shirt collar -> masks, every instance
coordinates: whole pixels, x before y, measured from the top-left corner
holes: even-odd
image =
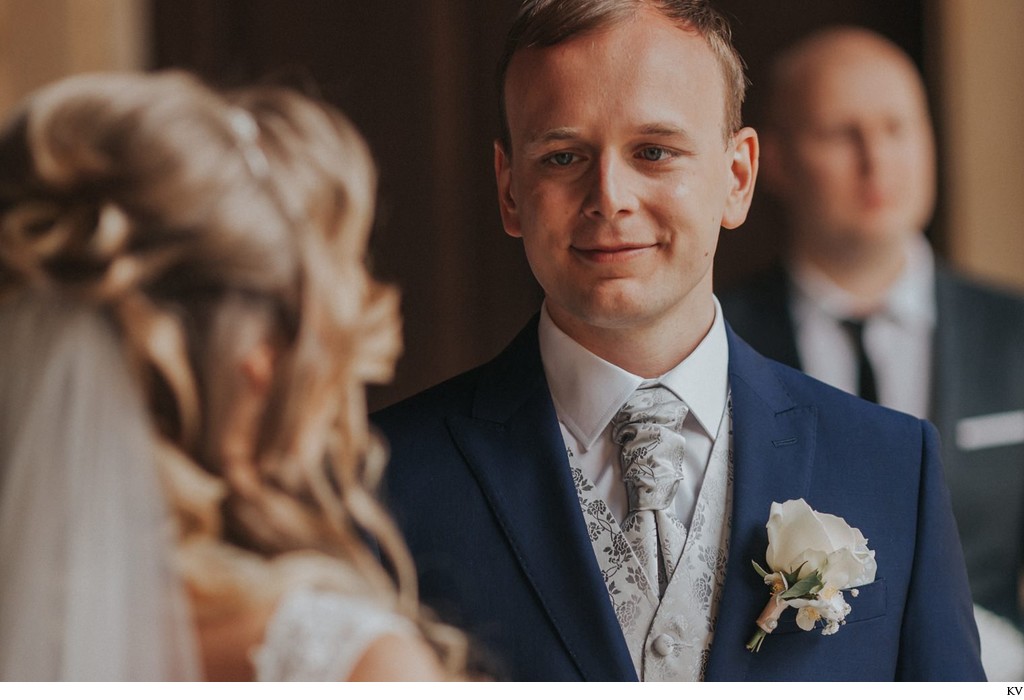
[[[643,378],[630,373],[593,354],[560,330],[550,318],[546,306],[542,307],[538,331],[541,356],[548,383],[559,419],[585,451],[590,449],[631,394],[645,381],[654,380],[666,387],[689,405],[690,413],[711,438],[715,437],[726,405],[728,388],[728,344],[719,300],[714,299],[715,315],[712,326],[702,341],[687,358],[659,378]]]
[[[936,324],[937,312],[935,296],[935,265],[934,254],[923,234],[918,234],[908,242],[905,267],[903,273],[890,289],[887,299],[887,312],[899,322],[909,324],[920,324],[932,327]]]
[[[935,325],[937,313],[934,294],[935,268],[934,255],[923,234],[919,233],[909,239],[906,248],[904,269],[886,293],[880,312],[901,325],[931,327]],[[814,266],[790,261],[787,266],[800,306],[813,307],[835,319],[854,318],[858,313],[858,305],[856,297],[834,283]]]

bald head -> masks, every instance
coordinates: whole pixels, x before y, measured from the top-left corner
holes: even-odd
[[[779,54],[773,63],[769,78],[767,127],[785,129],[797,126],[808,118],[808,112],[829,108],[821,103],[823,96],[819,94],[825,83],[841,78],[866,80],[882,72],[896,71],[900,85],[895,86],[908,91],[911,97],[920,100],[920,107],[925,110],[927,102],[923,82],[912,60],[900,47],[881,35],[863,28],[842,26],[828,28],[814,32]]]
[[[763,131],[762,167],[766,184],[785,204],[797,249],[812,250],[818,255],[862,252],[874,248],[881,254],[890,253],[927,224],[934,204],[935,174],[933,138],[923,81],[910,58],[897,46],[880,35],[861,28],[839,27],[815,32],[781,54],[773,66],[770,84],[770,110]]]

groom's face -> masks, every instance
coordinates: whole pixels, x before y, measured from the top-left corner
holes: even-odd
[[[554,321],[571,335],[578,328],[631,328],[686,314],[698,305],[711,303],[712,263],[721,226],[734,227],[744,219],[750,198],[737,197],[737,148],[740,161],[756,160],[756,137],[725,137],[725,84],[721,69],[706,40],[652,11],[642,11],[634,20],[575,37],[551,47],[521,49],[510,62],[505,91],[511,148],[496,144],[495,164],[503,223],[508,234],[522,238],[531,268],[546,293],[547,307]]]

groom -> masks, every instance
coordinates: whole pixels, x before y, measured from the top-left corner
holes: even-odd
[[[691,0],[526,0],[512,28],[501,67],[503,132],[494,149],[499,205],[506,232],[522,239],[528,261],[546,296],[539,314],[498,358],[374,416],[393,447],[387,494],[418,565],[423,601],[472,634],[504,677],[515,680],[981,680],[983,676],[960,548],[937,455],[936,432],[919,420],[860,401],[759,356],[732,333],[712,292],[712,262],[721,226],[732,230],[745,220],[757,176],[758,136],[739,122],[745,79],[725,21],[703,2]],[[767,520],[772,503],[801,499],[861,530],[876,555],[876,580],[844,595],[852,609],[835,635],[799,629],[789,609],[755,654],[744,647],[771,593],[750,562],[765,564]]]

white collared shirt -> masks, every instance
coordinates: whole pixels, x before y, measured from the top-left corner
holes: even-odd
[[[921,418],[926,418],[929,410],[932,359],[931,344],[936,318],[934,255],[923,235],[919,234],[908,242],[904,270],[886,294],[882,307],[872,314],[865,323],[864,344],[875,374],[879,403]],[[859,313],[857,299],[836,285],[817,269],[808,265],[789,264],[789,274],[793,284],[791,311],[795,327],[797,346],[804,371],[815,378],[851,393],[857,394],[857,359],[853,341],[839,323],[843,319],[856,317]]]
[[[544,368],[565,443],[575,455],[577,463],[620,524],[628,512],[627,496],[622,480],[618,446],[612,442],[610,422],[631,394],[645,381],[656,380],[690,406],[682,431],[685,440],[684,478],[675,498],[676,515],[689,527],[715,439],[726,408],[728,389],[728,346],[721,308],[715,298],[715,318],[706,336],[688,357],[660,378],[645,378],[634,375],[589,352],[557,327],[543,306],[539,326],[539,345]]]

